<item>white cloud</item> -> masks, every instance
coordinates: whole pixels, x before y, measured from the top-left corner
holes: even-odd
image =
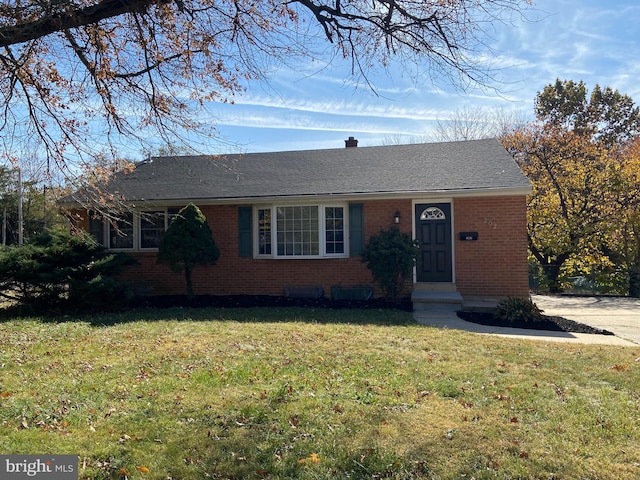
[[[640,6],[632,0],[535,0],[534,10],[526,14],[532,21],[495,25],[491,42],[492,56],[486,53],[473,59],[492,65],[496,79],[495,90],[488,88],[471,89],[465,94],[441,84],[433,86],[427,72],[423,78],[405,69],[406,65],[391,64],[388,69],[373,72],[369,79],[374,91],[368,89],[363,79],[350,77],[348,60],[333,57],[324,63],[313,61],[292,70],[284,68],[272,71],[267,85],[251,84],[246,94],[236,99],[236,105],[212,105],[217,124],[229,127],[235,134],[251,138],[257,148],[271,150],[272,145],[292,147],[330,144],[335,145],[343,135],[358,134],[359,138],[375,141],[385,135],[426,135],[437,121],[449,119],[453,112],[464,107],[486,109],[500,108],[533,114],[533,102],[537,93],[557,79],[583,81],[592,89],[596,83],[616,88],[640,101],[640,63],[636,58],[640,48],[637,26],[640,21]]]

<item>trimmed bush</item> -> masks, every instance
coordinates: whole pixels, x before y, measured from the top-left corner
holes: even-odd
[[[184,272],[187,295],[193,298],[192,270],[199,265],[215,265],[220,255],[220,251],[216,244],[206,218],[195,204],[191,203],[182,209],[164,234],[161,240],[157,257],[157,263],[168,264],[174,272]]]

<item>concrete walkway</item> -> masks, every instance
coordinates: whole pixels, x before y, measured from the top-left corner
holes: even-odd
[[[561,316],[590,326],[610,331],[618,337],[640,345],[640,299],[617,297],[606,297],[570,296],[560,295],[556,296],[546,295],[532,295],[532,299],[545,314]]]
[[[606,297],[585,297],[532,295],[532,299],[546,315],[559,316],[585,324],[613,332],[615,335],[598,335],[486,326],[467,322],[457,317],[454,311],[448,308],[414,311],[414,318],[421,324],[437,327],[463,330],[480,334],[498,335],[509,338],[602,345],[637,346],[640,342],[640,300],[634,299]]]

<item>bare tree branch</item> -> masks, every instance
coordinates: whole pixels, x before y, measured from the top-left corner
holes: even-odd
[[[438,77],[462,88],[470,83],[485,85],[492,81],[487,65],[475,62],[486,49],[484,33],[491,23],[524,12],[530,0],[58,0],[0,0],[0,135],[10,134],[17,138],[38,138],[51,159],[73,177],[75,166],[68,165],[69,158],[92,165],[92,157],[107,150],[117,159],[119,141],[135,142],[146,149],[150,138],[171,144],[199,133],[202,138],[216,137],[215,126],[200,124],[198,113],[209,101],[232,102],[250,80],[264,76],[272,67],[326,53],[327,43],[332,54],[350,60],[353,74],[369,86],[370,69],[387,65],[393,57],[428,79]],[[12,153],[0,150],[1,157]]]

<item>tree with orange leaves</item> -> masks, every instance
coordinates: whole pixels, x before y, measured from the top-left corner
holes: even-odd
[[[533,192],[528,198],[528,236],[531,255],[543,269],[550,291],[557,292],[562,290],[561,273],[568,260],[579,258],[584,263],[594,264],[609,255],[608,263],[617,261],[611,254],[619,249],[620,241],[612,241],[621,235],[613,232],[620,226],[618,212],[613,207],[634,190],[632,177],[624,176],[627,170],[615,167],[621,164],[620,148],[640,131],[640,108],[636,107],[630,97],[608,87],[603,89],[596,85],[589,97],[584,82],[558,81],[539,92],[535,102],[537,122],[503,135],[503,144],[513,155],[533,185]],[[626,201],[632,210],[637,207]]]
[[[596,144],[591,143],[587,137],[549,125],[533,125],[505,136],[503,143],[507,149],[516,154],[516,158],[523,172],[532,181],[533,191],[527,200],[528,237],[530,253],[542,268],[551,292],[561,292],[561,270],[567,260],[588,248],[601,231],[608,203],[607,193],[604,189],[607,183],[607,151]]]
[[[611,204],[610,215],[610,227],[603,243],[604,250],[627,274],[629,295],[636,298],[640,297],[640,136],[636,136],[616,152],[611,168],[612,168],[611,188],[615,199]]]

